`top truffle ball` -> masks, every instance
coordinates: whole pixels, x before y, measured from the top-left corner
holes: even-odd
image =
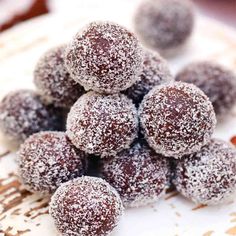
[[[236,102],[236,75],[231,71],[216,63],[204,61],[200,61],[202,62],[197,62],[189,64],[178,73],[175,80],[194,84],[198,87],[208,96],[213,105],[215,111],[217,115],[221,117],[226,115],[227,112],[233,107]]]
[[[74,81],[65,67],[64,58],[65,49],[66,45],[62,45],[51,49],[44,54],[39,60],[35,68],[34,75],[34,82],[37,88],[42,95],[48,103],[52,103],[56,106],[61,107],[65,107],[67,108],[73,105],[73,104],[84,92],[83,87]]]
[[[126,89],[136,82],[138,73],[139,73],[143,58],[143,54],[141,46],[135,36],[125,28],[116,24],[105,22],[98,22],[100,23],[92,22],[83,31],[78,33],[66,50],[66,57],[65,61],[68,69],[75,80],[85,87],[86,90],[92,89],[92,90],[103,93],[115,93]]]
[[[183,155],[192,153],[200,150],[202,146],[209,142],[216,124],[216,119],[213,107],[207,96],[198,88],[195,86],[190,84],[179,82],[175,82],[171,84],[158,86],[152,89],[144,98],[139,109],[141,125],[145,136],[149,144],[156,152],[164,155],[165,156],[171,156],[178,158]]]
[[[190,35],[192,31],[194,23],[194,18],[192,6],[189,1],[183,0],[145,0],[139,7],[136,12],[134,20],[135,29],[141,40],[148,46],[163,53],[164,53],[182,46],[187,39]]]

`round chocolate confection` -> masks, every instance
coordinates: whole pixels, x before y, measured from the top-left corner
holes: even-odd
[[[92,22],[81,32],[78,33],[66,50],[66,59],[65,61],[68,69],[75,80],[76,81],[83,85],[86,90],[92,90],[103,93],[115,93],[126,89],[135,83],[137,79],[137,74],[139,73],[143,58],[143,52],[140,44],[134,35],[122,26],[113,23],[105,22]]]
[[[225,116],[228,111],[233,107],[236,102],[236,76],[233,72],[214,62],[203,61],[199,62],[192,63],[188,65],[179,72],[176,77],[176,80],[194,84],[200,88],[209,98],[213,105],[215,111],[218,116]]]
[[[155,86],[144,98],[140,106],[139,110],[141,125],[144,135],[150,145],[157,153],[161,153],[165,156],[171,156],[178,158],[184,155],[199,151],[203,145],[207,144],[210,140],[216,124],[216,119],[213,107],[207,96],[198,88],[194,85],[180,82],[175,82],[168,85]]]
[[[137,142],[130,148],[119,153],[113,158],[106,158],[102,159],[101,164],[101,176],[117,190],[120,195],[122,200],[125,207],[137,207],[146,205],[155,202],[167,188],[169,184],[169,179],[170,175],[169,164],[168,160],[159,154],[157,154],[145,144]]]
[[[166,61],[157,53],[149,51],[146,51],[144,55],[144,61],[142,67],[141,73],[138,75],[138,79],[136,83],[126,90],[124,93],[130,98],[134,101],[134,103],[138,105],[142,100],[143,98],[154,86],[168,83],[174,81],[174,79],[172,75],[171,74],[170,70]]]
[[[19,151],[17,160],[18,164],[19,174],[22,181],[28,190],[34,192],[38,192],[44,194],[49,194],[54,192],[62,183],[74,178],[78,177],[84,174],[87,167],[86,155],[84,152],[77,149],[73,146],[67,136],[62,132],[46,131],[31,135],[21,146]]]
[[[51,130],[61,130],[61,126],[62,118],[59,113],[59,111],[52,106],[46,106],[42,101],[40,96],[33,91],[27,90],[17,90],[6,95],[0,103],[0,129],[8,139],[19,142],[23,141],[32,134],[40,131]]]
[[[74,81],[71,77],[65,66],[64,57],[65,49],[65,45],[53,48],[46,52],[39,60],[35,68],[34,73],[34,82],[37,88],[44,98],[48,103],[52,103],[56,106],[61,107],[68,107],[72,106],[75,101],[84,93],[83,87]]]
[[[215,139],[212,139],[210,143],[205,146],[198,152],[185,157],[180,160],[178,160],[176,164],[175,177],[173,181],[178,191],[188,198],[197,203],[205,204],[210,205],[214,205],[222,203],[229,200],[233,194],[236,190],[236,149],[232,146],[224,141]]]
[[[123,208],[121,200],[118,194],[113,187],[112,187],[105,181],[100,178],[92,177],[81,177],[65,183],[60,186],[52,197],[50,204],[49,211],[54,220],[56,227],[63,235],[70,236],[80,235],[81,236],[102,236],[109,235],[116,226],[123,212]]]
[[[193,29],[194,22],[194,18],[193,9],[191,2],[186,0],[144,0],[141,4],[137,10],[135,15],[134,20],[135,31],[146,46],[150,47],[163,53],[165,53],[171,50],[176,49],[183,45],[190,35]]]
[[[106,95],[100,94],[92,91],[81,96],[78,100],[72,107],[68,115],[67,122],[67,133],[73,144],[78,148],[88,153],[101,155],[102,156],[108,154],[114,154],[126,148],[128,148],[136,136],[138,128],[138,118],[136,109],[132,101],[122,94]]]

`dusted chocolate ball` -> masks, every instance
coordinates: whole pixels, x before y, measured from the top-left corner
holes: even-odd
[[[65,183],[60,186],[52,197],[50,204],[49,211],[54,220],[56,227],[62,235],[71,236],[79,235],[80,236],[101,236],[110,235],[111,231],[115,228],[123,212],[123,208],[121,200],[117,192],[105,181],[100,178],[90,177],[81,177]]]
[[[114,154],[126,148],[128,148],[136,136],[138,128],[138,118],[136,109],[132,101],[122,94],[104,95],[93,92],[88,92],[88,93],[80,97],[76,103],[72,107],[67,119],[67,133],[73,144],[78,148],[90,154],[98,154],[102,156],[108,154]]]
[[[84,152],[77,149],[73,146],[64,132],[58,132],[48,131],[38,133],[31,136],[21,145],[17,158],[19,174],[22,181],[28,190],[34,192],[38,192],[44,194],[49,194],[54,192],[62,183],[74,178],[78,177],[84,174],[87,167],[86,155]]]
[[[140,5],[136,12],[134,19],[134,23],[135,31],[146,46],[150,47],[163,53],[169,52],[171,50],[176,49],[183,45],[192,33],[194,23],[194,19],[193,8],[191,2],[186,0],[144,0]]]
[[[76,35],[66,51],[66,57],[65,61],[67,67],[74,79],[74,80],[83,85],[86,90],[92,90],[103,93],[116,93],[126,89],[135,83],[137,79],[137,74],[139,73],[143,58],[143,54],[141,46],[134,35],[122,26],[113,23],[105,22],[92,22],[81,32]]]
[[[179,72],[176,77],[176,80],[194,84],[202,90],[209,98],[213,105],[215,111],[218,116],[225,116],[228,111],[235,105],[236,101],[236,75],[231,71],[216,63],[205,61],[200,62],[196,62],[188,65]]]
[[[149,144],[156,152],[166,156],[171,156],[178,158],[184,155],[199,151],[203,145],[207,144],[210,140],[216,124],[216,119],[213,107],[207,96],[198,88],[195,86],[190,84],[179,82],[175,82],[171,84],[158,86],[152,89],[144,98],[140,106],[139,110],[141,126],[145,137]]]
[[[40,96],[33,91],[27,90],[17,90],[6,95],[0,103],[0,129],[5,136],[12,141],[21,142],[23,141],[32,134],[40,131],[51,130],[61,130],[62,123],[62,118],[58,111],[52,106],[47,106],[42,103]]]
[[[138,142],[136,142],[131,148],[123,151],[118,154],[113,158],[106,158],[102,159],[101,168],[101,173],[102,177],[116,189],[120,195],[122,200],[125,207],[137,207],[146,205],[154,202],[158,200],[161,195],[166,189],[169,184],[169,179],[170,175],[169,171],[169,164],[166,158],[165,158],[159,154],[157,154],[145,144]]]
[[[175,179],[173,181],[178,191],[188,198],[197,203],[205,204],[210,205],[214,205],[222,203],[229,200],[232,197],[236,190],[236,149],[231,145],[221,140],[213,139],[205,146],[198,152],[185,157],[180,160],[176,163]]]
[[[52,103],[56,106],[61,107],[68,107],[72,106],[75,101],[84,93],[83,87],[74,81],[71,77],[65,66],[64,58],[65,50],[65,45],[53,48],[45,53],[40,59],[37,64],[35,68],[34,75],[34,82],[37,88],[44,98],[48,103]]]
[[[126,90],[124,93],[130,98],[134,101],[134,103],[138,105],[142,100],[143,98],[154,86],[168,83],[173,81],[174,79],[172,75],[171,74],[170,70],[166,61],[157,53],[149,51],[146,51],[144,55],[144,61],[142,67],[141,73],[138,75],[138,79],[136,83]]]

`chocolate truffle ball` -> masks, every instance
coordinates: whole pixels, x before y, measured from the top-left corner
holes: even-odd
[[[177,161],[175,174],[175,178],[173,181],[178,191],[188,198],[197,203],[205,204],[210,205],[214,205],[222,203],[229,200],[230,198],[236,190],[236,150],[233,146],[226,142],[221,140],[213,139],[197,153],[189,155]]]
[[[184,155],[199,151],[203,145],[207,144],[210,140],[216,124],[216,119],[213,107],[207,96],[198,88],[194,85],[180,82],[174,82],[174,83],[167,85],[156,86],[144,97],[139,110],[141,125],[144,135],[151,147],[158,153],[160,153],[165,156],[171,156],[178,158]]]
[[[215,111],[217,115],[221,117],[226,115],[227,112],[235,105],[236,101],[236,75],[231,71],[216,63],[212,62],[204,61],[200,61],[202,62],[197,62],[189,64],[178,73],[175,80],[194,84],[200,88],[209,98],[213,105]]]
[[[83,87],[74,81],[71,77],[65,66],[64,58],[65,50],[65,45],[53,48],[45,53],[39,60],[35,68],[34,73],[34,82],[37,88],[42,95],[48,103],[52,103],[56,106],[61,107],[68,107],[72,106],[75,101],[84,93]]]
[[[68,115],[67,122],[67,133],[73,144],[78,148],[86,152],[86,153],[102,155],[116,153],[123,149],[128,148],[136,136],[137,135],[138,125],[137,111],[132,101],[122,94],[104,95],[93,92],[89,92],[79,98],[77,102],[73,105]]]
[[[191,34],[192,30],[193,30],[194,20],[193,8],[191,2],[186,0],[144,0],[140,5],[135,14],[134,20],[134,24],[135,30],[137,34],[146,46],[159,51],[162,53],[168,53],[178,48],[184,44]]]
[[[126,89],[135,83],[137,79],[137,74],[139,73],[143,58],[143,54],[141,46],[134,35],[122,26],[113,23],[105,22],[92,22],[81,32],[76,35],[66,51],[66,57],[65,61],[67,67],[74,79],[82,85],[83,85],[86,90],[92,90],[103,93],[115,93]]]
[[[117,192],[105,181],[100,178],[92,177],[81,177],[63,184],[60,186],[52,197],[50,204],[49,211],[54,220],[56,227],[62,235],[71,236],[79,235],[80,236],[102,236],[109,235],[116,226],[123,212],[123,208],[121,200]]]
[[[30,136],[21,146],[17,158],[19,174],[22,181],[28,190],[34,192],[38,192],[44,194],[49,194],[54,192],[62,183],[74,178],[81,176],[85,173],[87,166],[87,156],[84,152],[79,150],[74,147],[64,132],[45,131]]]
[[[101,173],[102,177],[116,189],[120,195],[122,200],[125,207],[137,207],[146,205],[154,202],[158,200],[160,196],[166,189],[169,184],[169,177],[170,177],[168,160],[159,154],[157,154],[144,143],[136,142],[131,148],[123,151],[118,154],[113,158],[105,158],[101,160]]]
[[[52,106],[48,106],[44,105],[42,101],[40,96],[33,91],[27,90],[17,90],[6,95],[0,103],[0,129],[5,136],[9,139],[13,141],[20,142],[24,141],[27,137],[34,133],[41,131],[50,130],[61,130],[62,117],[60,117],[59,111]]]
[[[157,53],[149,51],[146,51],[144,55],[144,59],[141,72],[138,76],[138,78],[137,82],[125,91],[124,93],[130,98],[134,101],[134,103],[138,105],[142,100],[143,98],[154,86],[168,83],[173,81],[174,79],[170,72],[170,70],[166,61]]]

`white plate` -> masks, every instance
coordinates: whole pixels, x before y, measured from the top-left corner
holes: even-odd
[[[118,1],[104,0],[91,0],[87,1],[77,1],[79,7],[74,7],[74,10],[66,13],[41,17],[18,26],[0,35],[0,97],[10,90],[21,88],[32,88],[32,76],[34,65],[41,54],[47,49],[58,44],[66,42],[87,22],[98,19],[115,21],[132,29],[132,12],[139,0],[122,0]],[[168,194],[155,204],[144,208],[127,210],[123,219],[112,236],[129,236],[188,235],[236,235],[236,202],[232,202],[226,205],[214,207],[203,207],[195,205],[174,192]],[[47,212],[47,199],[43,199],[36,195],[28,193],[18,181],[15,174],[14,152],[0,158],[0,222],[2,235],[14,235],[53,236],[57,234],[51,219]],[[233,69],[236,69],[236,32],[221,24],[197,15],[197,21],[194,33],[185,51],[170,61],[171,68],[174,73],[185,64],[196,59],[208,59],[220,62]],[[234,110],[228,119],[218,125],[215,136],[229,141],[232,136],[236,134],[236,114]],[[0,144],[0,151],[3,155],[7,148]]]

